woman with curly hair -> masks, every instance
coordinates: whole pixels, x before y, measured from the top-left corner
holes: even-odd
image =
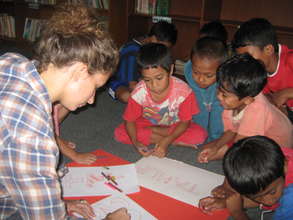
[[[75,212],[80,214],[85,218],[90,219],[94,217],[94,213],[89,204],[83,201],[62,201],[60,182],[56,170],[59,154],[59,150],[55,140],[51,113],[52,109],[52,103],[58,102],[71,111],[83,106],[94,102],[96,89],[104,85],[117,65],[118,53],[110,37],[99,29],[97,20],[94,13],[87,8],[80,5],[65,5],[56,11],[46,25],[40,38],[36,45],[34,59],[30,60],[17,53],[6,53],[0,57],[0,173],[0,219],[6,219],[17,211],[23,219],[35,220],[46,219],[55,220],[69,219],[67,212]],[[115,219],[130,219],[125,209],[121,209],[108,218]]]

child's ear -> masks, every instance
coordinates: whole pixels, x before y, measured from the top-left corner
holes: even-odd
[[[288,161],[289,160],[285,159],[284,164],[284,171],[285,177],[288,170]]]
[[[174,67],[176,65],[172,64],[170,70],[170,76],[173,75]]]
[[[269,44],[265,46],[263,50],[264,51],[266,55],[270,56],[274,54],[275,52],[275,50],[272,44]]]
[[[249,105],[250,104],[254,101],[254,97],[246,96],[248,97],[244,97],[243,100],[245,105]]]

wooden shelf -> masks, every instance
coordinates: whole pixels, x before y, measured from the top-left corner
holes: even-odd
[[[293,49],[293,5],[290,0],[280,0],[276,6],[275,0],[260,0],[256,6],[255,0],[245,0],[247,1],[236,0],[170,0],[169,11],[169,15],[176,26],[178,30],[178,39],[177,43],[173,49],[173,54],[176,59],[184,60],[189,59],[190,50],[195,41],[197,40],[200,27],[205,23],[217,19],[222,21],[226,28],[229,34],[229,40],[231,40],[239,25],[243,22],[254,17],[265,17],[276,27],[278,38],[280,43],[286,44]],[[109,10],[96,9],[99,15],[109,17],[109,31],[118,47],[134,37],[145,35],[148,33],[152,25],[152,16],[144,14],[135,13],[135,4],[136,0],[109,0]],[[6,13],[15,17],[16,33],[16,41],[23,41],[22,36],[26,17],[42,19],[46,19],[51,15],[54,10],[54,6],[50,5],[40,5],[40,9],[32,9],[28,7],[28,3],[23,0],[13,0],[12,2],[0,1],[0,13]],[[56,0],[59,2],[66,0]]]

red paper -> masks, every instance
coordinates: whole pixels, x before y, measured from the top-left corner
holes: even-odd
[[[227,219],[229,215],[227,211],[225,210],[215,212],[211,215],[207,215],[202,212],[198,208],[174,199],[170,197],[164,195],[153,191],[143,187],[140,187],[140,192],[127,195],[132,199],[158,219],[163,220],[174,220],[178,219],[191,220],[199,219],[200,220],[222,220]],[[66,164],[70,167],[80,167],[103,166],[109,166],[129,164],[129,162],[121,158],[102,150],[97,150],[91,153],[97,155],[97,161],[90,165],[84,165],[73,162]],[[85,198],[76,197],[64,198],[67,199],[85,199],[91,204],[106,197],[107,196],[95,196],[91,197],[83,197]]]

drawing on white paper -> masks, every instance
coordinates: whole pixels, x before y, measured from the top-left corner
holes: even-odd
[[[95,220],[101,220],[105,218],[107,214],[116,210],[123,207],[127,209],[128,212],[131,216],[131,220],[155,220],[157,219],[134,201],[125,195],[120,193],[116,193],[112,195],[93,204],[92,203],[92,208],[93,208],[96,215],[96,216]]]
[[[200,199],[206,196],[210,195],[210,191],[216,186],[222,184],[224,176],[217,174],[186,164],[185,163],[167,158],[162,159],[151,156],[147,158],[143,158],[136,163],[139,184],[147,188],[174,198],[183,202],[193,205],[197,206]]]
[[[116,191],[122,192],[126,194],[131,193],[138,192],[139,189],[136,171],[134,164],[127,164],[129,165],[114,166],[110,166],[106,169],[103,167],[70,167],[68,172],[61,180],[63,192],[63,197],[78,196],[91,196],[108,195],[112,194]]]

